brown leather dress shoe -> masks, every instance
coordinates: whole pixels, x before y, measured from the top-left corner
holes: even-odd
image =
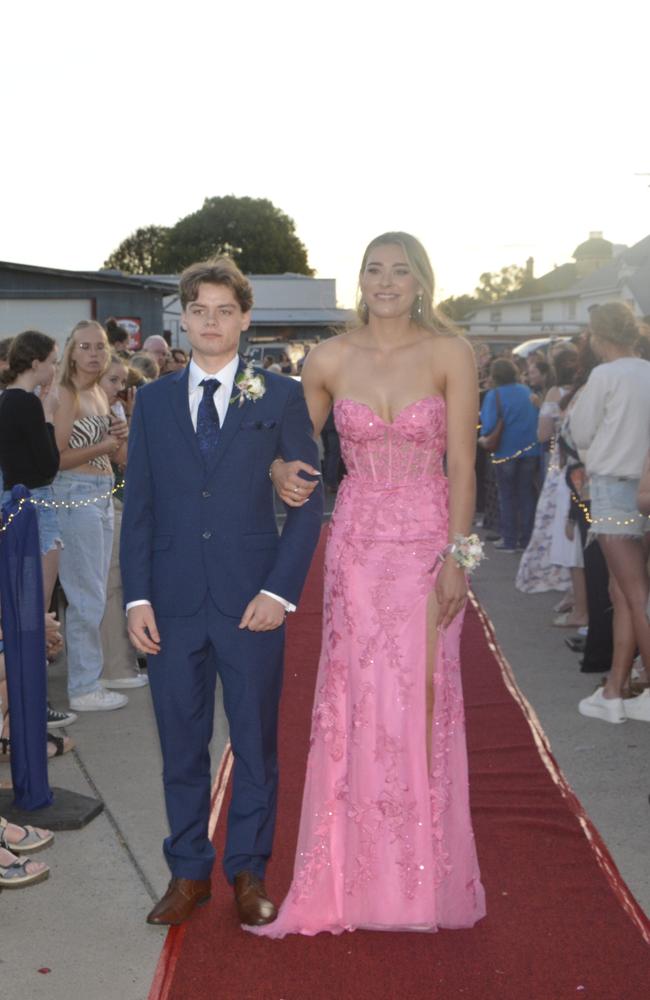
[[[172,878],[165,894],[147,916],[147,923],[157,925],[178,925],[188,918],[196,907],[208,901],[211,895],[211,880],[196,880],[181,878]]]
[[[234,877],[234,891],[240,922],[249,925],[258,926],[270,923],[277,917],[277,909],[267,895],[264,883],[258,876],[248,871],[241,871]]]

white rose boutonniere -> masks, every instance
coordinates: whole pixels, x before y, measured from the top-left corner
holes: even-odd
[[[252,365],[248,364],[245,368],[235,379],[235,384],[236,392],[231,399],[230,403],[238,402],[240,407],[247,401],[254,402],[262,398],[266,391],[264,375],[253,371]]]

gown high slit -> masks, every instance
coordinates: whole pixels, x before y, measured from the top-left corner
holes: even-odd
[[[441,396],[428,396],[404,408],[389,425],[363,403],[345,399],[336,402],[334,412],[347,473],[340,487],[327,539],[322,642],[293,882],[275,922],[247,931],[278,938],[290,933],[340,932],[357,928],[431,931],[472,926],[486,911],[470,817],[464,715],[459,659],[462,614],[436,636],[434,674],[434,704],[430,759],[427,753],[426,714],[427,610],[437,574],[430,571],[448,540],[447,482],[441,467],[446,444],[446,408]]]

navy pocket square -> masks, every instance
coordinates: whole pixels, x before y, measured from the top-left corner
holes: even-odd
[[[259,421],[252,420],[242,421],[241,428],[243,430],[257,430],[272,429],[277,426],[277,421],[273,420]]]

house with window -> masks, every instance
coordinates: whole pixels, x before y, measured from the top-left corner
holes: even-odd
[[[622,301],[629,305],[640,319],[650,315],[650,235],[631,247],[616,246],[603,239],[601,233],[592,233],[589,239],[575,249],[573,262],[557,268],[537,280],[530,294],[523,296],[511,296],[495,303],[486,303],[467,316],[462,323],[469,337],[488,341],[496,346],[508,346],[533,338],[576,334],[589,322],[589,307],[611,301]]]

